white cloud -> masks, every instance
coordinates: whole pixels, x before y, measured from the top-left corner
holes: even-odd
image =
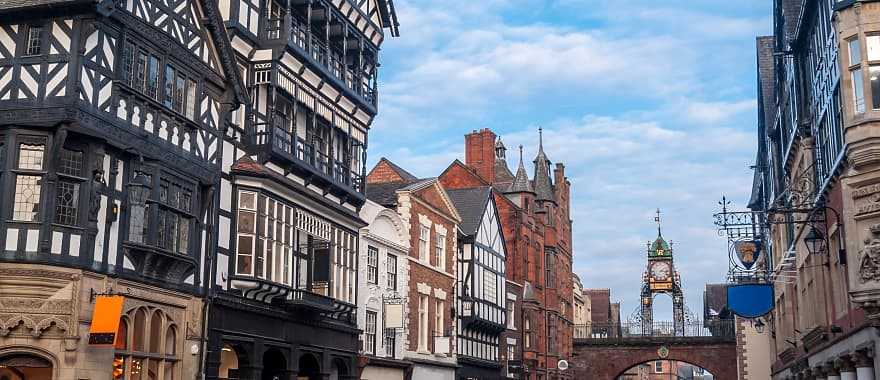
[[[735,115],[748,111],[755,111],[751,114],[756,116],[757,104],[755,99],[750,100],[734,101],[702,102],[695,101],[689,102],[686,106],[686,114],[688,118],[695,122],[704,123],[716,123],[724,121]]]

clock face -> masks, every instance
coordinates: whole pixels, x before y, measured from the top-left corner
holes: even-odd
[[[656,281],[668,281],[671,276],[671,267],[669,263],[665,262],[657,262],[652,265],[650,270],[652,278]]]

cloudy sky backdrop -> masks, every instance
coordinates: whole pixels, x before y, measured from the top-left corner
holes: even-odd
[[[490,128],[500,135],[509,149],[509,163],[515,171],[517,145],[524,144],[528,169],[537,151],[537,127],[545,129],[545,148],[551,161],[564,163],[573,186],[574,269],[587,288],[611,288],[613,297],[623,302],[621,315],[625,320],[638,304],[640,278],[645,266],[645,244],[656,236],[654,209],[662,208],[664,237],[674,242],[676,265],[682,276],[688,307],[699,316],[702,312],[702,291],[707,282],[723,282],[727,268],[726,242],[717,236],[711,218],[723,193],[742,208],[749,193],[755,149],[756,102],[755,37],[771,32],[770,0],[669,0],[395,0],[403,36],[385,41],[381,55],[380,110],[370,135],[370,167],[383,155],[419,176],[437,176],[455,158],[463,159],[463,135],[474,129]],[[671,299],[658,296],[655,319],[671,319]]]

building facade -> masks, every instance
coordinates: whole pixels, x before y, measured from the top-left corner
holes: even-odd
[[[0,6],[0,164],[0,187],[5,198],[0,203],[0,311],[0,377],[54,379],[161,378],[196,378],[202,369],[205,303],[216,223],[222,155],[218,148],[230,112],[249,100],[234,62],[234,53],[215,2],[190,0],[157,3],[146,0],[94,2],[54,1],[3,2]],[[119,324],[114,339],[104,342],[89,336],[94,310],[101,296],[124,296],[121,311],[97,313]]]
[[[364,184],[368,129],[376,112],[376,74],[379,48],[385,36],[382,29],[396,30],[392,9],[387,1],[302,1],[221,1],[218,7],[235,53],[234,67],[245,79],[250,101],[242,110],[230,116],[231,124],[214,150],[222,151],[218,227],[208,325],[207,378],[309,378],[352,379],[357,377],[360,332],[357,323],[359,229],[367,226],[357,212],[365,203]]]
[[[877,191],[876,116],[880,114],[880,83],[876,64],[880,57],[880,26],[876,21],[880,15],[880,4],[870,1],[802,1],[776,0],[774,4],[774,36],[758,37],[758,153],[753,191],[749,206],[752,210],[771,214],[772,220],[763,237],[775,278],[775,309],[760,322],[768,324],[773,379],[788,379],[797,377],[873,379],[878,365],[876,319],[880,279],[875,262],[877,208],[875,204]]]
[[[362,347],[359,363],[359,378],[366,380],[403,380],[410,369],[411,363],[403,360],[404,345],[401,338],[407,333],[403,311],[407,306],[406,291],[409,285],[409,262],[410,242],[402,219],[395,211],[368,200],[361,209],[360,217],[370,225],[360,229],[361,246],[358,262],[358,301],[357,324],[361,332]]]
[[[570,357],[573,320],[573,303],[571,265],[571,221],[569,217],[569,197],[570,187],[561,164],[556,164],[551,174],[551,164],[545,153],[539,135],[538,148],[539,153],[534,162],[535,168],[534,179],[530,179],[523,164],[520,149],[520,161],[515,174],[507,166],[505,146],[491,130],[484,129],[465,135],[465,162],[454,161],[439,177],[446,188],[457,189],[491,185],[496,193],[496,201],[507,248],[508,312],[511,323],[501,342],[506,344],[507,375],[511,377],[534,379],[566,378],[570,375],[558,369],[559,361]]]
[[[455,379],[456,361],[455,308],[455,284],[457,280],[456,254],[458,250],[457,237],[461,218],[447,192],[437,179],[419,179],[383,157],[370,172],[367,178],[367,197],[378,204],[397,211],[405,227],[411,249],[408,256],[409,264],[409,286],[406,290],[406,306],[403,313],[407,316],[405,334],[401,335],[404,349],[404,359],[412,362],[412,378]]]
[[[460,228],[457,258],[458,272],[456,305],[457,315],[456,325],[458,370],[456,376],[458,380],[481,379],[497,379],[501,375],[503,348],[502,335],[508,328],[506,274],[506,250],[503,233],[492,187],[484,186],[476,188],[449,190],[449,194],[462,218]]]

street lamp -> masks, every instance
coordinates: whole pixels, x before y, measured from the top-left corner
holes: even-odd
[[[824,253],[825,249],[825,238],[821,232],[811,225],[809,230],[807,234],[804,238],[804,242],[810,254],[820,254]]]
[[[135,176],[128,185],[129,189],[129,197],[130,201],[133,206],[141,206],[145,205],[150,192],[150,186],[145,174],[139,170],[135,172]]]

